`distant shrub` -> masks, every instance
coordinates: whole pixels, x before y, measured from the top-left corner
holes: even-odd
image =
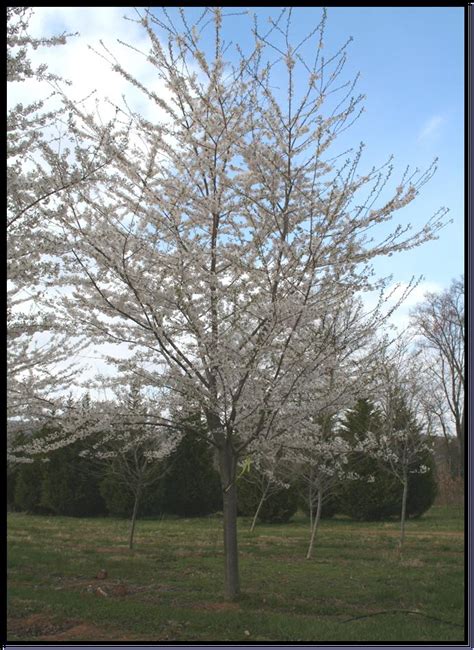
[[[19,469],[18,465],[13,466],[9,464],[7,466],[7,508],[9,511],[13,511],[16,509],[15,504],[15,488]]]
[[[42,482],[44,477],[45,463],[39,460],[36,460],[31,463],[23,463],[17,468],[14,486],[13,506],[15,510],[27,512],[33,514],[44,514],[50,512],[41,502],[41,492]]]
[[[421,474],[410,474],[408,484],[407,507],[407,516],[414,518],[419,517],[425,513],[433,504],[437,495],[437,481],[435,461],[432,454],[427,452],[421,459],[421,462],[429,468],[428,472]]]
[[[41,504],[53,513],[58,515],[79,517],[98,516],[106,514],[106,506],[99,490],[100,470],[96,462],[78,455],[84,448],[84,443],[79,441],[51,453],[43,475],[41,494]]]
[[[321,518],[324,519],[329,519],[340,512],[339,496],[335,493],[333,493],[324,500],[322,505]],[[307,494],[307,489],[303,489],[298,491],[298,503],[299,507],[308,518],[310,514],[309,501]],[[317,501],[313,505],[313,516],[315,516],[317,508]]]
[[[272,494],[264,502],[260,511],[259,516],[260,521],[267,523],[287,523],[297,511],[298,507],[298,494],[295,486],[290,485],[287,489],[284,488]]]
[[[271,493],[265,500],[259,512],[259,520],[265,523],[284,523],[288,522],[298,509],[298,492],[296,487],[292,485],[288,488],[282,488]],[[253,517],[255,514],[261,498],[261,493],[255,483],[243,478],[237,482],[238,500],[238,514],[242,516]]]
[[[358,473],[360,479],[344,481],[341,485],[338,502],[340,512],[356,520],[371,521],[386,519],[399,514],[401,499],[401,483],[391,474],[379,465],[377,461],[358,453],[351,461],[351,469]],[[368,481],[368,477],[373,477],[373,482]]]
[[[7,468],[7,502],[13,510],[22,511],[34,514],[43,514],[51,512],[42,503],[41,499],[42,491],[42,486],[46,469],[47,463],[38,457],[27,463],[21,462]],[[51,432],[49,429],[44,428],[32,435],[18,432],[13,443],[13,448],[24,445],[31,442],[32,438],[39,438]]]
[[[186,427],[184,435],[177,448],[169,458],[169,470],[163,478],[160,496],[163,512],[184,517],[189,517],[206,515],[222,509],[222,493],[219,475],[213,464],[213,451],[206,439],[206,427],[198,415],[190,418],[184,423]]]

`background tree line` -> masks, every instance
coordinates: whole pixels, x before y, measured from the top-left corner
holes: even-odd
[[[7,477],[9,509],[34,513],[82,517],[109,515],[130,518],[134,509],[136,483],[122,470],[119,458],[103,459],[84,455],[94,442],[89,438],[56,450],[44,458],[9,466]],[[206,440],[206,427],[198,414],[187,421],[181,440],[173,452],[163,460],[153,462],[136,513],[138,517],[170,515],[189,517],[207,515],[221,510],[221,488],[213,452]],[[400,515],[401,487],[386,466],[362,451],[351,453],[348,469],[357,479],[337,481],[322,509],[322,518],[342,514],[358,520],[380,520]],[[289,521],[299,508],[311,516],[305,483],[297,473],[291,474],[291,468],[283,468],[286,483],[277,483],[262,501],[257,520],[268,523],[283,523]],[[418,459],[431,471],[410,475],[407,508],[407,517],[419,517],[431,506],[436,496],[437,482],[434,458],[430,452],[423,452]],[[369,399],[360,399],[353,409],[348,410],[339,420],[338,431],[351,443],[359,436],[382,429],[382,415]],[[251,462],[238,479],[238,511],[241,516],[254,517],[262,496],[262,481],[265,475]],[[47,426],[33,434],[40,439],[52,432]],[[414,416],[402,408],[397,416],[409,421]],[[17,436],[17,444],[24,444],[25,434]]]

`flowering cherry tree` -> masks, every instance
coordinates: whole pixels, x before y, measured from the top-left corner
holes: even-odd
[[[8,372],[7,403],[9,416],[18,417],[30,412],[32,400],[41,406],[50,406],[46,395],[51,392],[51,366],[62,357],[61,352],[65,343],[64,337],[39,347],[32,343],[34,335],[48,329],[50,325],[36,314],[31,314],[27,307],[39,294],[40,277],[47,273],[42,254],[51,251],[50,243],[46,237],[38,207],[44,201],[54,192],[49,174],[38,174],[39,161],[50,145],[46,142],[45,127],[58,116],[54,110],[46,110],[44,101],[35,101],[28,105],[17,104],[9,109],[7,117],[7,150],[8,156],[7,179],[7,268],[8,290],[7,296]],[[65,35],[49,39],[32,39],[28,33],[30,10],[25,7],[7,7],[7,79],[9,86],[30,80],[51,81],[53,76],[47,73],[45,66],[34,69],[29,58],[30,49],[40,46],[54,46],[65,42]]]
[[[372,279],[371,260],[416,246],[434,237],[443,220],[443,209],[414,232],[400,226],[376,239],[377,227],[391,220],[394,212],[411,203],[434,172],[434,165],[423,173],[405,171],[392,194],[375,205],[383,192],[388,195],[391,164],[359,174],[363,145],[345,162],[329,152],[337,137],[358,116],[362,99],[351,82],[340,82],[348,44],[329,59],[322,52],[326,15],[303,41],[291,45],[291,10],[284,9],[265,31],[254,21],[252,49],[229,56],[222,8],[210,8],[191,25],[185,10],[178,10],[176,21],[168,11],[140,10],[137,19],[150,38],[150,51],[143,54],[155,69],[160,88],[145,87],[107,49],[102,56],[155,106],[157,118],[154,122],[124,106],[116,108],[117,119],[130,126],[130,138],[99,142],[95,118],[65,98],[71,133],[80,143],[99,146],[113,162],[95,185],[69,186],[61,195],[58,213],[64,244],[61,285],[70,291],[53,299],[57,310],[61,299],[63,321],[98,342],[126,343],[134,355],[122,365],[146,376],[202,410],[218,457],[223,496],[226,599],[234,599],[239,593],[236,484],[237,464],[255,440],[271,438],[278,445],[278,431],[290,431],[285,422],[298,400],[300,412],[309,410],[308,385],[331,364],[320,322],[358,294],[384,285]],[[297,67],[307,84],[297,88]],[[312,60],[303,51],[313,43]],[[211,29],[212,48],[205,47]],[[294,435],[306,435],[298,426]],[[375,239],[366,238],[372,228]]]
[[[379,384],[377,390],[379,397],[379,407],[383,416],[382,432],[376,435],[372,432],[367,433],[359,448],[380,461],[402,485],[400,524],[399,553],[402,554],[405,535],[406,507],[408,493],[409,477],[410,473],[424,473],[431,470],[421,462],[423,458],[432,449],[429,438],[423,430],[425,424],[422,420],[423,412],[423,393],[419,383],[423,376],[418,357],[398,344],[396,351],[386,354],[379,368]]]
[[[176,431],[172,432],[162,426],[154,425],[148,418],[148,410],[139,383],[134,381],[126,393],[122,390],[119,404],[110,405],[110,414],[108,424],[105,420],[103,406],[99,412],[98,424],[103,430],[97,441],[84,451],[83,456],[98,459],[102,470],[104,461],[107,463],[109,476],[113,476],[115,484],[133,495],[133,506],[130,519],[129,550],[133,549],[136,520],[141,500],[147,490],[165,475],[167,468],[166,459],[175,449],[180,439],[180,434]]]
[[[86,149],[68,139],[67,128],[57,86],[62,80],[49,72],[44,64],[34,67],[31,61],[32,50],[63,45],[71,34],[63,34],[49,38],[33,38],[28,31],[32,9],[25,7],[7,7],[7,76],[9,104],[7,119],[7,360],[8,367],[7,398],[9,426],[20,425],[24,428],[27,421],[34,426],[56,407],[60,394],[69,386],[76,375],[76,366],[69,361],[86,343],[60,328],[54,309],[48,309],[43,299],[52,285],[56,285],[63,251],[63,242],[55,220],[59,197],[68,189],[95,180],[96,174],[107,162],[101,147]],[[36,93],[43,93],[43,97],[33,97],[30,103],[15,102],[17,85],[30,88],[33,84]],[[106,127],[99,130],[106,143]]]
[[[348,463],[351,447],[349,443],[341,437],[335,434],[332,430],[330,417],[326,417],[318,423],[312,422],[312,426],[308,426],[307,434],[298,447],[293,450],[293,457],[290,465],[292,473],[300,479],[307,491],[311,524],[310,539],[305,559],[311,559],[315,541],[324,501],[332,495],[342,480],[349,480],[356,477],[353,472],[348,472],[346,467]]]
[[[287,489],[288,485],[283,479],[285,464],[285,448],[283,442],[279,445],[275,444],[272,440],[268,441],[260,441],[256,449],[248,448],[246,453],[250,454],[238,464],[241,468],[237,479],[249,482],[253,485],[259,496],[259,500],[253,516],[249,532],[253,532],[262,507],[265,501],[273,494],[283,489]]]

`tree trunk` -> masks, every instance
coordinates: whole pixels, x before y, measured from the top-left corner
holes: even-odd
[[[238,563],[237,524],[237,500],[236,475],[236,461],[235,452],[226,441],[224,447],[219,450],[219,462],[223,495],[223,516],[224,538],[225,571],[224,580],[224,594],[225,600],[231,601],[236,599],[240,592],[239,570]]]
[[[408,488],[408,476],[404,476],[403,485],[402,505],[401,514],[400,531],[399,552],[400,557],[402,553],[405,534],[406,505],[407,500]]]
[[[135,497],[133,509],[131,521],[129,537],[129,549],[132,550],[133,548],[133,542],[135,526],[139,503],[140,497],[140,490],[138,489],[135,494]]]
[[[310,483],[309,487],[309,491],[308,498],[309,506],[310,526],[310,531],[312,531],[313,525],[313,500],[312,487]]]
[[[317,508],[311,535],[310,543],[307,552],[306,559],[310,559],[312,555],[313,548],[319,521],[320,519],[322,507],[322,491],[318,489],[317,504]]]
[[[270,481],[269,481],[263,493],[255,513],[253,519],[250,529],[250,532],[254,532],[253,531],[255,527],[258,516],[262,506],[266,498],[270,484]]]
[[[465,429],[464,425],[465,421],[464,416],[464,406],[462,409],[461,416],[459,424],[456,428],[457,428],[458,439],[459,445],[459,471],[460,475],[464,480],[464,465],[465,461],[464,448],[465,450],[464,443],[464,439]]]

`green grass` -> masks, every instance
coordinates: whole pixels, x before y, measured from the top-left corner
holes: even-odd
[[[433,507],[422,519],[409,521],[403,560],[397,558],[398,522],[359,523],[342,518],[322,521],[312,561],[304,560],[309,536],[308,522],[302,517],[287,525],[258,525],[253,534],[248,532],[249,520],[239,519],[240,563],[242,594],[237,603],[223,602],[223,555],[220,518],[153,520],[138,521],[135,551],[127,550],[127,521],[114,519],[85,519],[42,517],[11,513],[8,522],[8,641],[224,641],[310,641],[463,642],[464,547],[462,510],[453,508]],[[94,578],[101,567],[109,573],[104,581]],[[127,594],[114,593],[118,584],[126,586]],[[98,585],[108,596],[96,595]]]

